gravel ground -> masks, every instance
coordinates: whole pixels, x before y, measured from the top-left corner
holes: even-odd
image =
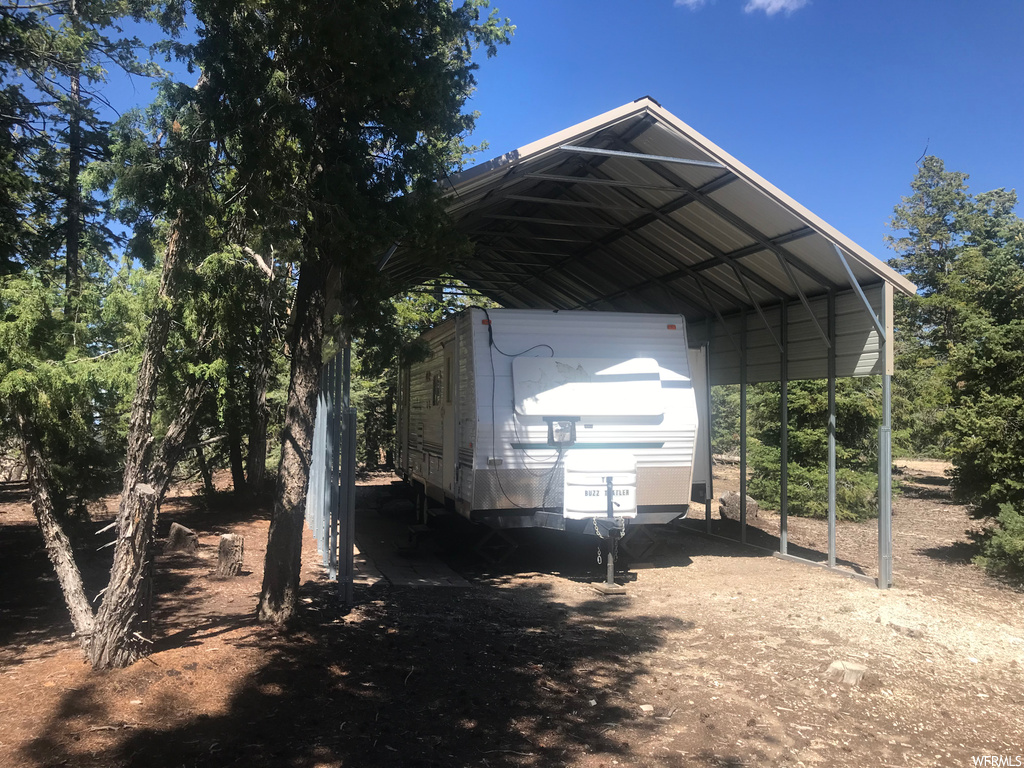
[[[198,531],[205,554],[198,558],[160,557],[157,583],[160,631],[153,656],[127,670],[95,675],[80,660],[24,498],[16,486],[0,491],[0,766],[580,766],[968,766],[982,754],[1015,759],[1024,745],[1024,611],[1019,590],[988,578],[970,564],[972,520],[948,498],[941,464],[911,463],[904,468],[904,492],[895,506],[895,587],[890,591],[707,537],[670,531],[648,564],[632,572],[625,597],[600,597],[589,584],[598,574],[593,540],[526,532],[517,551],[498,567],[472,557],[467,528],[445,528],[425,546],[468,579],[469,587],[397,588],[384,582],[358,588],[358,605],[343,610],[320,573],[311,539],[305,541],[303,617],[291,633],[281,634],[252,623],[267,528],[266,509],[206,509],[184,489],[166,505],[160,532],[175,518]],[[395,501],[403,492],[391,478],[381,476],[359,488],[360,515],[390,516],[401,529],[410,522]],[[227,531],[245,534],[247,574],[229,583],[210,579],[216,538]],[[839,558],[870,575],[874,565],[874,523],[839,525]],[[824,523],[792,518],[789,532],[795,547],[822,550]],[[833,678],[827,670],[836,661],[864,665],[864,677],[854,686]],[[778,518],[762,512],[750,534],[770,539]],[[716,489],[738,485],[735,467],[721,466]],[[87,579],[101,584],[103,561],[87,561]]]

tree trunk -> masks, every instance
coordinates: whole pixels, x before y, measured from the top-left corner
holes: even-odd
[[[261,306],[262,320],[256,342],[256,362],[250,372],[251,390],[251,416],[247,460],[247,483],[250,494],[255,495],[261,491],[264,484],[266,468],[267,434],[269,423],[269,409],[267,405],[267,393],[269,388],[271,369],[270,355],[273,335],[271,331],[275,283],[272,277],[268,282]]]
[[[267,406],[267,391],[269,384],[269,367],[261,364],[252,372],[253,380],[253,394],[252,415],[246,463],[247,469],[247,485],[250,493],[255,496],[262,490],[266,475],[267,434],[269,426],[269,410]]]
[[[178,410],[167,429],[159,449],[148,471],[148,480],[156,490],[161,501],[169,485],[174,471],[185,451],[185,438],[190,434],[196,417],[209,388],[207,381],[200,380],[190,383],[181,396]]]
[[[144,575],[149,563],[151,541],[157,506],[157,491],[150,484],[139,482],[132,485],[130,493],[122,497],[118,516],[117,541],[111,575],[97,619],[89,651],[90,661],[95,669],[117,668],[127,666],[143,656],[148,639],[145,633],[149,628],[142,620],[147,612],[146,600],[147,590]]]
[[[203,448],[201,443],[195,446],[196,459],[204,487],[204,494],[211,497],[215,492],[211,470],[207,462]]]
[[[395,403],[397,383],[392,378],[387,385],[387,392],[385,400],[385,411],[387,415],[387,432],[389,439],[387,440],[383,459],[384,466],[388,468],[394,468],[394,447],[397,436],[395,427],[397,422]]]
[[[155,405],[158,382],[171,323],[171,310],[179,290],[181,262],[185,245],[186,214],[180,211],[172,226],[164,259],[157,301],[148,329],[130,417],[122,491],[117,522],[117,540],[109,583],[96,618],[93,640],[89,650],[90,661],[96,669],[127,666],[142,656],[147,642],[142,621],[146,613],[144,574],[148,566],[157,508],[179,457],[203,392],[203,384],[193,384],[187,388],[180,407],[166,434],[157,461],[153,460],[152,416]]]
[[[206,383],[198,382],[187,386],[177,413],[168,428],[157,455],[142,472],[128,493],[122,494],[117,523],[117,539],[110,580],[98,613],[89,656],[95,669],[126,667],[145,654],[151,632],[149,623],[151,588],[149,581],[152,565],[150,552],[159,505],[169,485],[173,471],[183,453],[186,436],[190,431],[206,391]]]
[[[48,557],[53,565],[67,605],[75,631],[84,646],[90,641],[94,627],[94,616],[91,605],[85,593],[81,575],[75,560],[71,544],[53,510],[50,476],[32,423],[24,413],[20,411],[15,414],[19,436],[21,440],[34,512],[43,537]]]
[[[80,291],[80,244],[82,224],[80,173],[82,159],[81,102],[80,90],[81,64],[76,62],[70,76],[70,110],[68,130],[68,175],[66,197],[65,287],[65,316],[74,322]],[[75,34],[80,33],[78,6],[77,0],[70,0],[69,15]]]
[[[324,325],[326,267],[321,261],[303,263],[300,269],[290,345],[292,352],[291,376],[282,437],[281,458],[278,471],[273,513],[268,539],[262,588],[257,612],[259,620],[281,625],[290,620],[296,611],[301,561],[301,547],[305,506],[310,467],[312,439],[320,379]]]
[[[237,415],[234,408],[228,408],[225,414],[226,426],[232,482],[234,493],[239,496],[244,495],[247,489],[244,469],[240,430],[238,426]]]

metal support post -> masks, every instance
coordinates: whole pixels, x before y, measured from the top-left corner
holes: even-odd
[[[747,544],[747,419],[747,315],[745,310],[740,317],[741,328],[740,371],[740,537],[741,543]]]
[[[827,435],[828,445],[827,449],[828,495],[828,567],[834,567],[836,563],[836,431],[837,427],[836,412],[836,312],[835,291],[831,290],[828,295],[828,335],[831,342],[828,352],[828,412]]]
[[[347,342],[343,354],[341,402],[344,421],[343,436],[344,449],[343,486],[341,490],[342,512],[339,528],[345,531],[344,539],[345,545],[340,554],[344,575],[344,581],[342,585],[342,600],[347,605],[352,605],[354,601],[354,555],[355,533],[355,500],[356,428],[357,418],[356,409],[351,406],[351,345]]]
[[[708,425],[705,431],[708,468],[707,482],[705,500],[705,533],[711,534],[711,507],[714,496],[713,479],[712,417],[711,370],[711,321],[708,320],[708,339],[705,350],[705,390],[706,410],[708,421]]]
[[[893,566],[891,517],[892,513],[891,463],[891,376],[885,372],[882,376],[882,387],[883,409],[882,424],[879,430],[878,470],[879,478],[878,559],[878,585],[882,590],[892,587],[892,570]]]
[[[781,348],[780,371],[780,531],[779,538],[780,554],[784,555],[788,554],[788,398],[788,306],[787,301],[782,301],[780,312],[782,344]]]
[[[339,568],[341,564],[340,547],[341,534],[340,527],[344,519],[342,512],[344,507],[341,483],[342,473],[341,461],[343,452],[342,443],[347,436],[341,407],[343,382],[339,362],[336,355],[333,361],[333,384],[331,393],[333,405],[330,413],[334,422],[334,433],[332,471],[333,469],[332,486],[333,495],[331,535],[332,571],[335,579],[339,578]]]
[[[326,378],[326,372],[322,370],[320,376],[320,394],[317,399],[309,476],[307,490],[306,515],[307,522],[313,532],[317,542],[318,552],[322,558],[325,552],[322,531],[325,504],[324,497],[324,454],[327,438],[325,429],[326,421],[326,411],[323,400],[323,390]]]

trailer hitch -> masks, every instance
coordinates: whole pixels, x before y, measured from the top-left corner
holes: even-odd
[[[599,537],[608,539],[607,556],[606,555],[607,566],[606,579],[605,583],[594,585],[598,592],[606,595],[619,594],[625,594],[625,588],[615,583],[615,563],[618,553],[618,544],[625,527],[625,520],[621,518],[616,518],[614,513],[615,509],[613,476],[606,476],[607,509],[606,518],[592,518],[594,524],[595,532]],[[599,546],[598,557],[598,564],[601,564],[601,554]]]

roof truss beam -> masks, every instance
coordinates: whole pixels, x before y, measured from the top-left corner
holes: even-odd
[[[778,299],[786,298],[786,294],[779,288],[729,257],[714,245],[679,222],[669,217],[669,214],[683,207],[682,205],[675,207],[664,206],[659,209],[653,209],[648,205],[651,215],[663,223],[678,235],[712,256],[716,263],[726,263],[742,271],[745,276],[766,292]],[[685,200],[687,204],[699,200],[698,190],[688,190]],[[679,264],[678,259],[669,257],[668,262]],[[653,248],[651,244],[644,239],[643,244],[649,249]],[[692,271],[691,265],[682,265]],[[640,199],[638,204],[645,205],[644,201]],[[644,226],[649,222],[645,221]]]
[[[609,204],[596,202],[569,200],[562,198],[525,195],[509,195],[504,199],[525,202],[531,202],[545,205],[592,209],[625,211],[626,212],[640,212],[647,210],[639,206]]]
[[[752,225],[709,196],[709,192],[700,190],[682,178],[662,168],[656,163],[644,161],[644,165],[660,177],[693,194],[700,203],[762,246],[785,259],[792,265],[824,288],[837,289],[841,287],[819,272],[803,262],[796,256],[780,246],[776,246],[771,243],[771,238]]]
[[[698,278],[700,273],[715,267],[725,265],[730,265],[734,262],[747,256],[762,252],[766,250],[759,244],[739,249],[693,265],[688,265],[654,278],[653,282],[671,282],[686,277],[693,277]],[[777,244],[790,242],[814,234],[814,231],[809,228],[804,228],[772,239]],[[631,290],[646,288],[652,281],[646,281],[631,286]],[[799,287],[794,285],[799,292]]]
[[[484,214],[483,218],[507,221],[544,224],[545,225],[575,227],[585,228],[589,227],[613,229],[620,225],[602,222],[586,221],[576,221],[538,217],[509,214]]]

